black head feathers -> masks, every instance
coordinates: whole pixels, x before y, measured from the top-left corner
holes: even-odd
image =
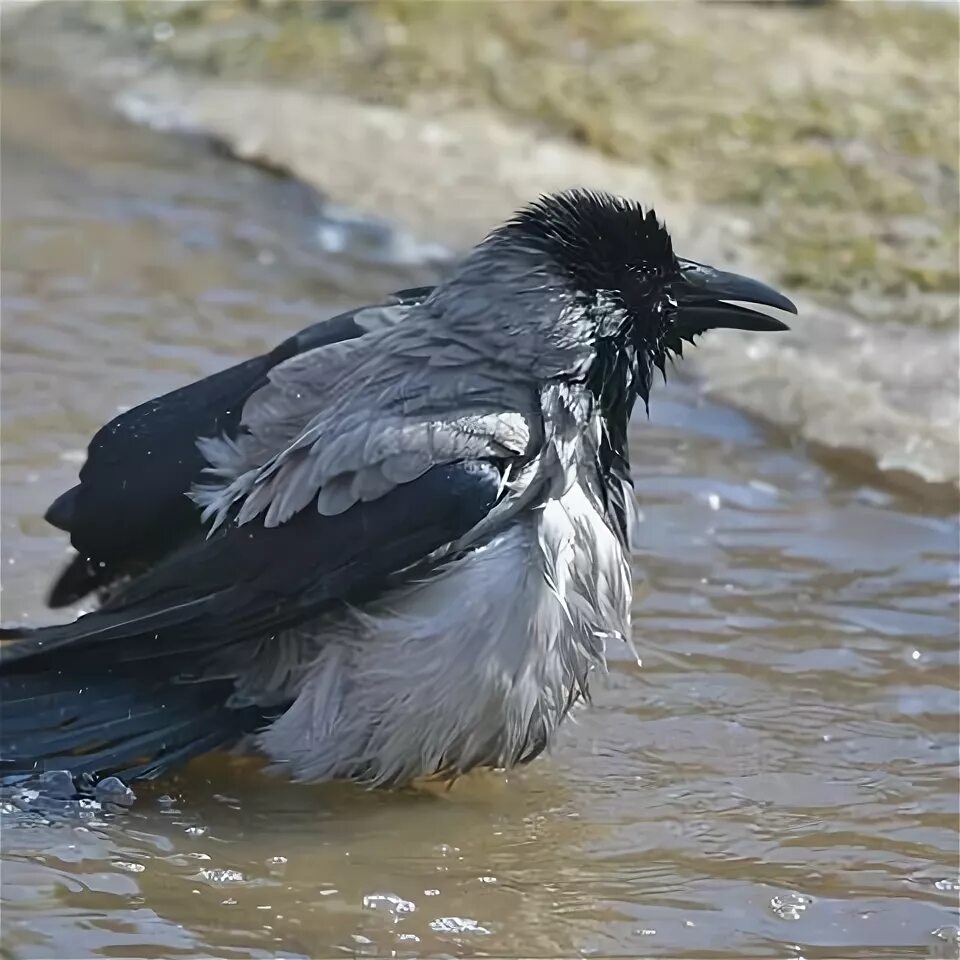
[[[661,278],[674,272],[677,266],[669,233],[652,209],[646,210],[636,201],[603,192],[577,188],[539,198],[518,213],[502,229],[502,236],[545,256],[572,275],[585,292],[608,291],[629,294],[632,289],[645,286],[645,282]]]

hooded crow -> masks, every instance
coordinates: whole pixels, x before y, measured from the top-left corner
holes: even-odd
[[[443,281],[311,326],[265,354],[136,407],[108,423],[93,437],[79,483],[50,506],[46,520],[69,533],[77,555],[54,585],[49,602],[58,607],[97,591],[101,607],[66,625],[5,629],[0,654],[0,774],[67,769],[73,776],[152,778],[201,753],[243,742],[298,781],[343,779],[396,787],[423,777],[453,778],[477,766],[503,768],[529,761],[546,748],[573,705],[587,697],[591,672],[603,664],[607,640],[630,637],[632,488],[626,430],[637,397],[647,405],[655,370],[709,328],[780,331],[784,324],[737,301],[797,313],[789,299],[759,282],[677,257],[663,223],[633,201],[585,189],[540,198],[493,231]]]

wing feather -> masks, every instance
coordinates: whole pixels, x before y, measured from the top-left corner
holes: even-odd
[[[247,401],[242,420],[244,430],[234,447],[203,446],[210,458],[209,481],[193,493],[217,528],[239,504],[238,521],[244,525],[259,517],[268,528],[283,523],[315,500],[318,512],[334,516],[355,504],[386,495],[395,484],[413,481],[435,466],[470,459],[508,459],[529,457],[541,441],[542,429],[537,385],[517,385],[477,367],[477,354],[411,319],[405,324],[382,325],[349,342],[330,345],[294,357],[271,370],[268,383]],[[431,363],[438,356],[446,357],[441,365]]]

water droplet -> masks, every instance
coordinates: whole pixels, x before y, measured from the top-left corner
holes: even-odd
[[[239,871],[227,868],[207,868],[200,871],[199,877],[209,882],[219,884],[244,882],[244,875]]]
[[[54,770],[42,774],[39,779],[42,793],[58,799],[69,799],[75,795],[76,789],[72,775],[67,770]]]
[[[395,922],[401,914],[413,913],[416,909],[416,904],[392,893],[376,893],[363,896],[363,908],[388,913],[394,917]]]
[[[490,930],[478,924],[478,922],[470,918],[450,917],[441,917],[430,921],[429,927],[436,932],[453,933],[461,933],[466,932],[486,935],[490,934]]]
[[[748,481],[748,486],[756,491],[770,495],[775,495],[779,492],[777,486],[755,478]]]
[[[794,920],[799,919],[808,906],[813,902],[811,897],[792,892],[774,896],[770,902],[770,907],[777,916],[783,919]]]
[[[915,661],[919,660],[921,657],[921,651],[914,649],[911,654],[911,659]]]
[[[129,807],[137,798],[133,790],[117,777],[109,776],[98,782],[95,788],[95,796],[102,803],[110,803]]]
[[[160,21],[154,25],[152,32],[154,41],[161,43],[168,41],[175,35],[175,29],[168,21]]]
[[[706,497],[707,504],[712,511],[718,511],[721,506],[721,499],[719,495],[715,493],[709,493]]]

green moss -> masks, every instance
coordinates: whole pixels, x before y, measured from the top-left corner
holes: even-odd
[[[659,167],[667,184],[681,185],[705,202],[734,206],[749,216],[787,283],[845,294],[857,290],[891,294],[910,289],[945,293],[957,289],[957,76],[958,28],[956,12],[916,4],[848,3],[816,7],[604,2],[373,0],[367,3],[215,2],[174,4],[128,1],[117,6],[130,25],[153,37],[152,25],[162,19],[174,27],[174,38],[155,45],[177,60],[223,74],[282,78],[393,105],[429,96],[441,107],[487,106],[573,139],[620,159]],[[902,230],[903,218],[920,218],[924,230]]]

